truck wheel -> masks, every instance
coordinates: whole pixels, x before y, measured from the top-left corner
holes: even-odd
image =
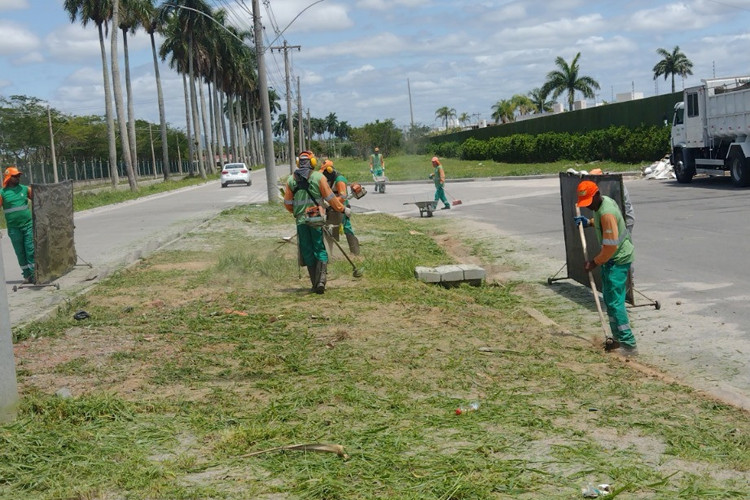
[[[745,156],[740,148],[733,148],[727,159],[733,184],[738,187],[747,187],[750,183],[750,173]]]
[[[673,167],[678,183],[691,183],[694,175],[695,175],[695,171],[685,166],[683,158],[683,154],[681,150],[677,150],[674,154],[674,163]]]

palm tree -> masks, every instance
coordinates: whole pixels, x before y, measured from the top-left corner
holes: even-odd
[[[163,163],[162,172],[164,180],[168,180],[169,176],[169,161],[168,148],[167,127],[161,79],[155,42],[155,33],[162,31],[164,20],[159,17],[152,0],[142,0],[138,3],[139,9],[132,8],[130,12],[134,16],[149,35],[151,44],[155,76],[156,83],[161,135],[162,155],[162,161]]]
[[[121,149],[126,168],[126,172],[130,188],[134,192],[138,190],[137,184],[133,167],[133,160],[129,143],[128,134],[127,119],[124,107],[119,68],[119,62],[117,44],[118,37],[115,31],[110,35],[111,49],[111,62],[112,68],[113,90],[116,110],[120,132]],[[119,0],[112,0],[112,22],[113,26],[119,26]]]
[[[436,119],[442,120],[445,128],[447,131],[449,120],[456,117],[456,110],[447,106],[443,106],[435,111]]]
[[[663,59],[656,64],[653,68],[654,76],[654,80],[663,75],[665,80],[671,75],[671,83],[672,93],[675,93],[675,74],[684,77],[692,74],[693,63],[680,51],[679,46],[675,46],[671,53],[661,47],[656,51]]]
[[[338,121],[336,114],[332,112],[327,115],[325,119],[325,124],[326,130],[329,134],[329,138],[336,132]]]
[[[459,115],[457,119],[460,124],[464,125],[468,123],[470,123],[471,119],[470,115],[468,113],[464,112]]]
[[[554,101],[547,101],[547,94],[543,92],[540,88],[535,88],[529,92],[528,96],[534,106],[537,113],[543,113],[552,111],[552,106],[554,103]]]
[[[501,122],[502,124],[514,121],[515,108],[511,100],[504,99],[499,101],[491,107],[493,111],[491,116],[495,121],[495,123]]]
[[[511,99],[511,101],[514,111],[518,111],[521,116],[523,116],[532,113],[536,109],[534,104],[531,99],[527,96],[519,94],[515,94]]]
[[[84,28],[90,22],[96,24],[98,30],[101,54],[105,99],[105,111],[107,127],[110,171],[110,179],[113,187],[116,187],[119,181],[117,162],[114,122],[112,110],[112,99],[106,50],[104,42],[105,34],[108,30],[108,22],[111,17],[111,2],[107,0],[64,0],[64,9],[69,15],[70,21],[74,22],[79,18]]]
[[[579,67],[578,63],[581,53],[579,52],[569,65],[562,57],[557,57],[554,63],[558,66],[558,70],[554,70],[548,73],[546,82],[542,88],[542,92],[546,94],[552,93],[553,100],[566,91],[568,95],[568,107],[571,112],[573,110],[574,96],[576,91],[580,91],[585,98],[595,98],[594,90],[600,89],[599,82],[588,76],[579,76]]]

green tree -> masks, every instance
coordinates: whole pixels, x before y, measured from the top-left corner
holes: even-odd
[[[663,75],[665,80],[671,75],[671,85],[672,93],[675,93],[675,74],[684,77],[692,74],[693,63],[687,58],[685,54],[680,51],[679,46],[675,46],[671,53],[662,48],[657,49],[657,54],[663,58],[653,68],[654,80]]]
[[[337,117],[335,113],[331,112],[326,116],[325,121],[325,126],[326,130],[329,134],[329,138],[336,132],[337,124],[338,126],[338,121]]]
[[[468,113],[464,112],[457,117],[459,124],[464,125],[465,125],[471,121],[471,117]]]
[[[543,92],[541,88],[535,88],[529,92],[528,96],[535,108],[535,111],[539,113],[543,113],[552,111],[552,107],[555,101],[547,101],[548,94]]]
[[[436,119],[439,119],[443,121],[444,128],[447,130],[449,120],[456,117],[456,110],[447,106],[444,106],[438,109],[437,109],[435,113]]]
[[[523,116],[532,113],[536,109],[534,103],[528,96],[519,94],[515,94],[511,99],[511,103],[513,107],[514,113],[517,111]]]
[[[493,111],[491,115],[495,122],[496,123],[501,122],[502,124],[514,121],[515,108],[511,100],[504,99],[497,102],[491,107]]]
[[[591,98],[595,97],[594,90],[600,89],[599,82],[588,76],[579,76],[580,68],[578,62],[582,53],[578,52],[569,65],[563,58],[558,56],[555,61],[558,69],[548,73],[546,82],[541,89],[546,95],[551,93],[554,100],[560,95],[567,92],[568,109],[572,111],[573,107],[575,92],[578,91],[586,98]]]

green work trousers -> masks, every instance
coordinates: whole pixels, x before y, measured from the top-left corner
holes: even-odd
[[[435,202],[439,201],[439,200],[443,202],[445,206],[450,206],[450,205],[445,195],[444,186],[440,185],[438,185],[437,187],[436,185],[436,190],[434,200]]]
[[[314,267],[318,261],[328,263],[328,257],[323,238],[323,230],[319,227],[313,227],[306,224],[297,224],[297,230],[298,240],[301,254],[306,267]]]
[[[602,290],[613,337],[622,344],[633,347],[636,347],[636,341],[631,329],[625,304],[626,300],[627,282],[628,274],[631,264],[616,264],[608,262],[601,267]]]
[[[354,233],[353,229],[351,225],[350,217],[349,217],[345,215],[343,217],[343,223],[342,223],[345,235],[346,234],[350,234],[354,235]]]
[[[22,227],[8,227],[7,231],[13,247],[24,278],[28,279],[34,277],[34,253],[33,230],[33,223],[30,221]]]

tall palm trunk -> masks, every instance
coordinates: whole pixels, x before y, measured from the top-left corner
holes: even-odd
[[[191,122],[191,115],[189,99],[189,92],[187,79],[187,75],[182,73],[183,81],[185,101],[186,121],[186,128],[188,141],[189,171],[192,176],[193,172],[194,150]],[[182,164],[180,161],[180,173],[182,173]]]
[[[194,138],[197,155],[198,166],[200,175],[203,179],[207,179],[204,162],[203,153],[200,137],[200,128],[198,124],[198,113],[197,98],[195,86],[193,51],[194,44],[192,34],[189,39],[189,46],[188,56],[189,62],[189,78],[191,113],[192,113]]]
[[[117,41],[118,37],[116,31],[113,31],[111,38],[111,57],[113,88],[116,108],[120,131],[120,139],[122,152],[126,167],[126,171],[131,191],[137,191],[137,185],[134,173],[128,137],[127,122],[124,109],[122,91],[120,79],[119,65],[117,49]],[[118,22],[119,6],[119,0],[113,0],[113,15],[112,20],[113,26],[117,26]]]
[[[232,161],[238,161],[237,149],[236,134],[235,130],[236,126],[234,110],[234,95],[227,95],[227,115],[229,122],[229,131],[230,141],[232,156]]]
[[[150,35],[155,75],[157,91],[161,135],[163,170],[163,177],[165,181],[169,179],[169,163],[168,146],[167,125],[165,115],[164,101],[161,81],[157,54],[154,35],[152,30],[149,35]]]
[[[214,84],[213,88],[214,92],[213,97],[213,103],[214,113],[213,118],[216,124],[218,149],[219,151],[220,165],[223,171],[225,160],[225,147],[223,131],[224,127],[219,99],[220,92],[218,88],[216,75],[214,75]]]
[[[214,172],[215,159],[211,139],[211,135],[208,126],[206,107],[204,92],[204,84],[202,79],[198,79],[198,86],[201,112],[200,113],[206,145],[207,167],[207,172],[213,174]]]
[[[207,81],[208,99],[208,107],[209,111],[207,116],[210,130],[210,141],[215,157],[220,156],[220,152],[216,140],[216,126],[214,110],[213,95],[213,86],[210,80]],[[223,163],[219,159],[219,165],[223,167]],[[216,161],[214,161],[212,166],[216,167]]]
[[[223,138],[226,150],[228,154],[231,153],[231,144],[228,138],[228,132],[229,126],[224,116],[225,102],[224,98],[226,94],[222,91],[219,95],[219,109],[218,113],[220,118],[222,129]]]
[[[116,187],[119,181],[119,176],[117,162],[116,139],[115,140],[114,119],[112,109],[112,98],[106,52],[104,41],[104,35],[102,25],[98,25],[99,38],[100,42],[104,86],[105,100],[105,110],[107,126],[110,172],[110,179],[113,187]]]
[[[137,164],[138,158],[137,152],[135,126],[135,121],[133,97],[130,70],[128,44],[127,29],[123,29],[123,51],[125,71],[125,76],[127,103],[128,125],[128,135],[132,160],[134,164]]]

